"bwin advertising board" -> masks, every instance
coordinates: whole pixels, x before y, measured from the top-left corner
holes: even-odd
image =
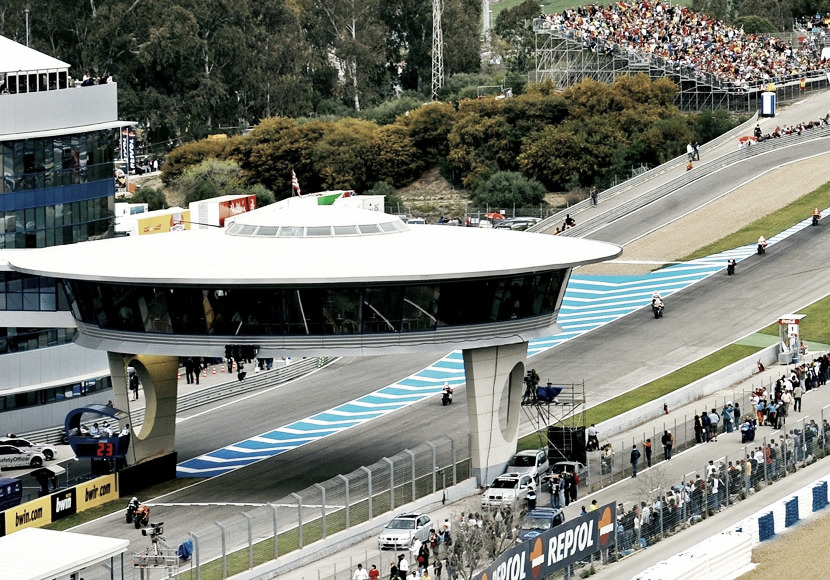
[[[475,576],[473,580],[530,580],[546,577],[576,562],[587,559],[590,555],[613,545],[616,519],[615,504],[611,503],[580,517],[553,528],[536,537],[526,541],[505,552],[482,572]]]

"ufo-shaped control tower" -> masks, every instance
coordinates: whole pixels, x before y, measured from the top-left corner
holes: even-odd
[[[14,271],[61,279],[70,302],[81,345],[108,351],[118,408],[129,406],[124,368],[131,365],[139,371],[148,400],[146,421],[134,440],[132,462],[157,461],[175,457],[175,414],[178,356],[224,357],[227,346],[255,348],[258,357],[368,355],[463,348],[473,443],[473,466],[481,482],[488,481],[515,451],[528,340],[557,332],[556,317],[572,267],[607,260],[622,254],[620,246],[582,239],[479,228],[408,225],[397,217],[377,211],[335,206],[282,207],[276,204],[235,217],[225,228],[128,237],[32,250],[8,258]],[[490,420],[505,388],[509,389],[510,410],[505,428]]]

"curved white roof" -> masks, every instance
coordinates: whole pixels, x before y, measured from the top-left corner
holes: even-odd
[[[10,255],[8,259],[13,269],[21,272],[62,278],[134,283],[233,285],[246,284],[309,284],[437,280],[513,274],[568,267],[608,260],[621,255],[622,248],[605,242],[522,232],[447,226],[406,226],[394,216],[366,210],[328,206],[280,210],[267,207],[236,217],[228,231],[212,228],[202,230],[120,238],[31,250]],[[330,236],[280,237],[274,233],[275,226],[303,226],[369,224],[395,221],[404,228],[371,234],[336,235],[334,227]],[[270,236],[252,235],[229,235],[230,231],[244,225],[270,226]]]
[[[3,578],[22,580],[51,580],[55,578],[65,578],[79,570],[90,568],[99,563],[114,559],[115,575],[119,575],[119,555],[125,553],[129,547],[129,540],[34,528],[27,528],[0,538],[0,558],[3,563]]]
[[[0,35],[0,73],[16,72],[21,71],[36,71],[58,69],[68,69],[70,65],[57,59],[18,43]]]

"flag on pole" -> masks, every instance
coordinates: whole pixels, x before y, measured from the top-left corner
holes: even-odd
[[[292,168],[292,177],[291,184],[292,188],[296,193],[297,197],[301,196],[301,191],[297,176],[295,172]]]

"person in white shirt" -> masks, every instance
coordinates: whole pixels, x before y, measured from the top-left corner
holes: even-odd
[[[404,554],[400,554],[398,557],[398,562],[397,566],[401,576],[406,577],[409,570],[409,563]]]
[[[358,564],[356,569],[352,577],[352,580],[369,580],[369,576],[367,571],[363,568],[362,564]]]
[[[416,537],[414,537],[411,544],[410,548],[410,552],[412,555],[414,560],[416,561],[421,548],[422,544],[421,540]]]

